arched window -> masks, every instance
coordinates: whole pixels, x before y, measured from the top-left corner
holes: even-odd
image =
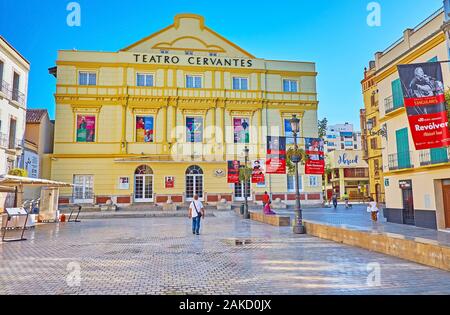
[[[148,166],[146,165],[142,165],[138,167],[135,172],[135,175],[151,175],[153,174],[153,170]]]
[[[203,175],[203,171],[199,166],[193,165],[195,166],[190,166],[186,171],[186,175]]]

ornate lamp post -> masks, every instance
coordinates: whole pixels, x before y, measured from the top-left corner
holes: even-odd
[[[305,234],[306,230],[303,224],[301,205],[300,199],[299,182],[298,165],[301,161],[301,157],[298,151],[297,134],[299,133],[300,125],[299,127],[300,121],[294,114],[291,120],[290,119],[291,128],[294,138],[294,149],[295,153],[292,155],[291,160],[295,165],[295,172],[296,194],[296,216],[295,223],[292,231],[296,234]]]
[[[244,219],[248,219],[250,218],[248,210],[248,198],[247,194],[248,186],[247,188],[248,183],[247,174],[247,165],[249,158],[249,150],[247,146],[246,146],[244,150],[245,158],[245,167],[244,186],[244,194],[245,202],[244,215]]]

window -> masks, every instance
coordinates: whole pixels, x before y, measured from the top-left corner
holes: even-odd
[[[185,51],[185,54],[188,55],[193,55],[193,51]]]
[[[94,142],[95,140],[96,126],[96,118],[95,116],[85,115],[77,115],[76,130],[76,138],[77,142]]]
[[[3,75],[4,69],[4,65],[3,61],[0,60],[0,88],[2,87]]]
[[[371,141],[371,149],[373,150],[378,149],[378,145],[377,138],[372,138]]]
[[[249,144],[249,119],[247,118],[233,118],[234,141],[234,143],[238,143]]]
[[[8,144],[9,149],[14,149],[16,144],[16,120],[12,118],[10,120],[9,140],[9,146]]]
[[[248,80],[247,78],[237,77],[233,77],[233,89],[236,90],[248,90]]]
[[[295,175],[287,175],[287,188],[288,192],[294,192],[296,191],[295,180]],[[299,190],[301,191],[303,190],[303,186],[302,177],[303,176],[299,175]]]
[[[341,148],[342,150],[345,149],[343,142],[342,144],[341,142]]]
[[[283,91],[286,92],[298,92],[298,83],[296,80],[292,80],[284,79],[283,82]]]
[[[152,87],[154,86],[154,75],[152,74],[145,74],[139,73],[137,74],[137,78],[136,80],[137,86],[141,86]]]
[[[284,128],[286,140],[286,144],[289,145],[295,144],[294,143],[294,137],[291,124],[290,121],[290,117],[289,119],[285,118],[284,121]],[[300,134],[301,133],[297,134],[297,143],[300,143]],[[301,126],[300,129],[301,131]]]
[[[203,141],[203,118],[201,117],[186,117],[186,142],[191,143],[202,143]]]
[[[357,145],[355,143],[354,148],[356,151],[357,149]]]
[[[186,87],[189,88],[202,88],[202,77],[200,76],[187,75],[186,78]]]
[[[19,101],[19,97],[20,95],[19,91],[20,81],[20,76],[18,73],[14,72],[13,79],[12,96],[12,100],[17,101]]]
[[[319,185],[319,176],[309,176],[309,186],[312,187],[318,187]]]
[[[163,54],[167,54],[170,52],[167,50],[161,50],[160,53]]]
[[[81,201],[87,201],[92,200],[92,202],[94,198],[93,193],[93,180],[95,178],[91,175],[74,175],[74,187],[73,191],[74,195],[74,202]]]
[[[152,116],[136,116],[136,142],[143,143],[150,143],[154,142],[154,117]]]
[[[96,80],[97,74],[94,72],[80,72],[79,75],[79,85],[96,85]]]

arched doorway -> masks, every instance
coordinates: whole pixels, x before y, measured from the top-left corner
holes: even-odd
[[[199,166],[193,165],[195,166],[190,166],[186,171],[186,200],[189,201],[193,200],[194,195],[198,194],[199,198],[199,199],[203,199],[203,171]]]
[[[135,202],[153,202],[153,171],[148,165],[142,165],[137,168],[135,172],[134,199]]]

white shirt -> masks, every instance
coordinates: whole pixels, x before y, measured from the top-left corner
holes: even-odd
[[[367,209],[367,212],[375,212],[379,211],[379,210],[376,205],[378,204],[374,201],[373,202],[369,202],[369,205]]]
[[[198,210],[198,213],[201,213],[201,209],[203,208],[203,205],[201,201],[197,200],[193,200],[190,205],[191,210],[192,208],[191,215],[192,213],[192,218],[194,218],[198,216],[197,213]],[[195,210],[194,204],[195,203],[196,208]],[[197,208],[197,212],[196,210]]]

